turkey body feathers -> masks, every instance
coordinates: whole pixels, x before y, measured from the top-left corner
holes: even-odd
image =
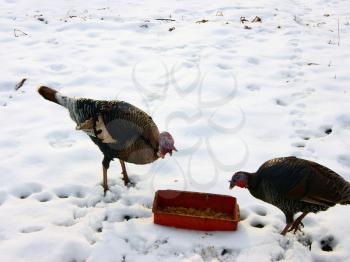
[[[76,107],[71,108],[76,111],[71,112],[72,119],[80,123],[88,119],[96,117],[96,115],[101,114],[108,132],[117,143],[105,143],[96,137],[89,135],[92,140],[109,159],[118,158],[125,161],[136,164],[144,164],[152,162],[158,158],[157,154],[159,145],[158,139],[159,135],[158,128],[150,116],[140,109],[128,103],[121,101],[106,101],[87,99],[76,99]]]
[[[136,164],[145,164],[150,163],[158,159],[159,141],[159,131],[156,125],[150,116],[142,110],[126,102],[114,100],[112,101],[96,100],[83,98],[74,98],[63,95],[50,87],[42,86],[37,90],[45,99],[59,104],[68,109],[71,118],[77,125],[77,129],[83,130],[100,149],[104,155],[109,160],[116,158],[128,162]],[[102,139],[98,133],[103,130],[97,130],[97,125],[102,123],[103,127],[108,133],[109,139]]]
[[[321,205],[332,206],[338,203],[340,203],[346,194],[350,193],[349,183],[336,173],[330,169],[314,162],[294,157],[287,157],[283,158],[279,158],[268,161],[262,165],[256,173],[261,180],[267,179],[272,187],[278,192],[285,195],[286,198],[294,200],[298,200]]]
[[[285,214],[288,222],[292,222],[294,213],[300,212],[316,212],[328,209],[336,204],[348,204],[350,199],[350,184],[340,176],[333,171],[325,167],[314,162],[294,157],[286,157],[273,159],[266,162],[259,168],[257,172],[251,175],[248,188],[252,195],[262,200],[272,204],[280,208]]]

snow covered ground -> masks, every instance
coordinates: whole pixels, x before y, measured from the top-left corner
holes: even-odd
[[[281,236],[280,232],[286,223],[281,211],[252,197],[246,190],[228,190],[228,180],[236,170],[255,171],[263,162],[273,157],[294,155],[316,161],[329,167],[350,181],[350,74],[350,25],[349,2],[345,0],[167,1],[81,1],[0,0],[0,56],[1,60],[0,105],[0,261],[288,261],[350,261],[350,207],[338,206],[316,215],[310,214],[304,220],[304,234]],[[68,95],[105,99],[118,99],[128,101],[150,113],[161,130],[168,130],[173,134],[179,153],[148,166],[127,165],[131,178],[137,182],[136,188],[127,189],[122,185],[119,162],[113,162],[109,172],[110,192],[103,198],[101,167],[102,154],[82,132],[75,131],[75,126],[64,109],[41,98],[35,90],[41,84],[49,85]],[[167,188],[226,194],[237,197],[241,210],[241,220],[237,232],[199,232],[175,229],[154,225],[151,209],[155,190]],[[28,79],[17,92],[13,88],[23,77]],[[258,15],[263,22],[250,22]],[[176,21],[163,21],[158,18],[170,18]],[[245,17],[248,21],[241,23],[239,17]]]

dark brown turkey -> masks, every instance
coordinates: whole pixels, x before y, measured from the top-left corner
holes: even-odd
[[[164,157],[168,152],[171,156],[173,150],[177,151],[174,145],[174,141],[171,135],[167,132],[159,133],[158,128],[150,116],[140,109],[128,103],[121,101],[107,101],[79,98],[72,98],[61,94],[55,90],[46,86],[42,86],[37,90],[45,99],[59,104],[68,109],[70,116],[77,125],[76,129],[84,131],[99,148],[102,152],[104,156],[102,163],[103,169],[103,186],[105,193],[108,189],[107,174],[111,159],[119,158],[122,169],[123,179],[126,186],[130,183],[124,162],[139,164],[147,164]]]
[[[350,204],[350,183],[345,180],[333,171],[317,163],[310,161],[293,157],[282,157],[273,159],[266,162],[254,173],[243,172],[241,171],[234,174],[230,182],[230,190],[235,186],[243,188],[247,188],[253,196],[277,207],[282,210],[285,215],[287,224],[281,233],[283,236],[289,231],[294,230],[294,233],[300,229],[302,219],[310,212],[316,213],[325,210],[337,204]],[[303,213],[294,221],[294,215],[298,212]]]

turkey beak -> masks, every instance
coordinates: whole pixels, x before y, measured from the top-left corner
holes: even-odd
[[[230,183],[229,188],[229,189],[233,189],[235,185],[233,182],[234,181],[229,180]]]
[[[174,145],[173,147],[169,152],[170,156],[172,156],[172,152],[173,150],[177,152],[178,151],[175,147]]]

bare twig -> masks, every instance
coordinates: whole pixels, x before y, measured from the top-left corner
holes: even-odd
[[[156,18],[158,19],[154,19],[160,21],[165,21],[169,22],[172,21],[176,21],[176,20],[168,18]]]
[[[20,82],[16,84],[15,89],[16,91],[20,89],[23,85],[27,79],[25,78],[23,78]]]
[[[209,21],[210,20],[203,19],[195,22],[199,24],[201,23],[205,23]]]

